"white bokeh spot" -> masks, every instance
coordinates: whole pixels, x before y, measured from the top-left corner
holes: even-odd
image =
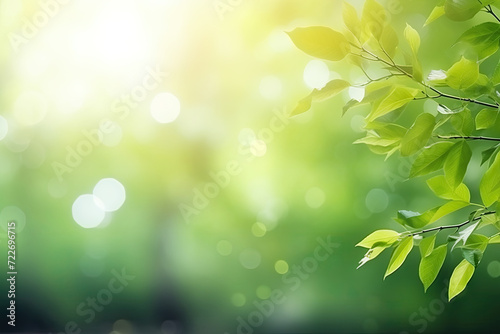
[[[77,224],[85,228],[94,228],[100,225],[103,221],[105,217],[104,205],[100,200],[93,195],[89,194],[85,194],[78,197],[73,204],[72,208],[72,212],[73,218]]]
[[[176,120],[180,113],[180,108],[181,108],[179,99],[174,95],[170,93],[164,92],[156,95],[153,99],[151,103],[150,111],[152,116],[157,122],[162,123],[170,123]]]
[[[126,194],[124,186],[120,182],[115,179],[111,178],[106,178],[99,181],[94,188],[93,193],[94,197],[98,198],[102,204],[104,212],[112,212],[118,210],[124,203],[126,198]]]

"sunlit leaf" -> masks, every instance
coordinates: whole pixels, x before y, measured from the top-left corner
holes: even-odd
[[[419,277],[424,287],[425,292],[429,287],[435,280],[439,272],[443,265],[447,252],[447,245],[445,244],[440,246],[433,250],[430,254],[426,256],[422,256],[419,267]]]
[[[370,122],[392,111],[405,105],[414,99],[418,92],[417,89],[401,86],[395,86],[389,93],[380,103],[377,108],[372,111],[368,117],[368,119]]]
[[[478,55],[478,59],[483,59],[491,55],[497,51],[499,47],[500,31],[500,24],[493,22],[484,22],[467,30],[459,39],[459,41],[464,42],[468,44],[475,50]]]
[[[336,95],[346,88],[350,86],[350,83],[344,80],[338,79],[334,79],[327,83],[323,88],[319,89],[315,89],[305,98],[299,101],[297,106],[295,108],[291,113],[290,116],[294,116],[300,114],[309,110],[313,101],[322,101],[330,98]]]
[[[444,6],[436,6],[432,11],[428,17],[424,25],[425,26],[431,23],[437,19],[445,14]]]
[[[380,247],[388,245],[395,243],[398,239],[400,234],[398,232],[391,230],[377,230],[372,233],[366,237],[356,245],[361,247],[368,248]]]
[[[454,114],[452,114],[450,120],[453,127],[461,134],[466,135],[470,135],[474,129],[474,121],[471,115],[471,114],[470,110],[466,108],[462,112]]]
[[[465,141],[460,141],[453,145],[450,149],[446,158],[444,165],[444,171],[446,179],[449,185],[455,188],[459,186],[462,181],[464,177],[469,163],[472,155],[472,152],[467,142]]]
[[[420,47],[420,37],[417,31],[412,27],[408,24],[406,24],[406,27],[404,31],[404,35],[406,39],[409,44],[412,51],[414,55],[417,55],[418,51]]]
[[[486,172],[482,178],[480,184],[480,194],[484,205],[487,207],[499,200],[500,196],[500,155],[497,155],[493,163]]]
[[[412,155],[425,146],[429,139],[431,135],[435,125],[435,117],[428,113],[421,113],[416,119],[413,125],[402,139],[401,144],[401,155],[406,156]]]
[[[389,263],[388,267],[384,276],[384,279],[391,274],[401,266],[412,249],[413,247],[413,238],[410,236],[404,238],[399,245],[395,248]]]
[[[359,39],[360,37],[362,27],[361,26],[361,22],[358,17],[356,9],[350,4],[348,2],[344,1],[342,9],[343,20],[345,25],[351,31],[353,35]]]
[[[366,0],[363,7],[361,21],[363,28],[363,33],[368,36],[373,35],[376,39],[380,39],[383,31],[388,22],[388,14],[384,7],[375,0]]]
[[[469,204],[468,202],[460,201],[451,201],[447,203],[446,203],[439,208],[430,220],[430,224],[431,223],[451,213],[461,209],[470,205]]]
[[[359,262],[359,264],[357,268],[355,269],[358,269],[366,263],[371,260],[372,260],[378,256],[383,250],[387,248],[388,247],[374,247],[376,248],[372,248],[367,251],[364,256]]]
[[[434,249],[435,240],[437,234],[435,233],[431,235],[424,238],[420,241],[419,248],[422,259],[423,258],[431,254]]]
[[[428,187],[433,191],[435,195],[441,198],[451,200],[466,202],[470,202],[470,192],[467,186],[463,183],[459,184],[456,188],[451,186],[446,180],[445,176],[439,175],[427,180]]]
[[[404,210],[399,210],[397,216],[395,220],[402,225],[407,226],[413,228],[421,228],[429,224],[432,218],[435,214],[438,211],[439,207],[435,207],[423,213],[416,212]]]
[[[482,109],[477,115],[475,121],[477,131],[478,130],[482,129],[486,129],[492,127],[496,122],[498,114],[499,111],[494,109]]]
[[[453,299],[456,296],[463,291],[474,273],[475,267],[464,258],[457,266],[454,270],[452,274],[450,280],[448,296],[449,294],[449,300]]]
[[[344,58],[350,52],[350,46],[348,41],[344,35],[330,28],[322,26],[311,26],[313,27],[297,28],[290,32],[287,33],[297,47],[304,52],[314,57],[327,60],[338,61]]]
[[[464,89],[471,86],[475,83],[479,76],[479,65],[475,62],[467,59],[462,56],[460,60],[454,64],[452,66],[447,72],[446,83],[451,87],[455,89]]]
[[[446,0],[444,4],[444,9],[446,16],[452,20],[457,21],[464,21],[470,19],[476,15],[480,11],[483,6],[480,1],[474,0]]]

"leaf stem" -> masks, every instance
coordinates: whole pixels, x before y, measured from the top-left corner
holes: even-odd
[[[457,139],[474,140],[478,140],[491,141],[500,142],[500,138],[489,137],[479,136],[468,136],[452,135],[448,136],[444,135],[437,135],[437,138],[444,139]]]
[[[459,229],[459,228],[468,224],[474,221],[476,221],[482,218],[482,216],[483,216],[496,213],[496,211],[488,211],[475,218],[471,220],[468,220],[459,224],[454,225],[450,225],[440,226],[434,228],[424,229],[425,230],[410,233],[409,236],[412,236],[421,234],[434,231],[440,231],[446,229],[452,229],[454,228]]]

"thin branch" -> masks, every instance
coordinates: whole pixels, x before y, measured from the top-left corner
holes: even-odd
[[[478,140],[491,141],[500,142],[500,138],[489,137],[479,136],[465,136],[453,135],[449,136],[441,135],[437,135],[437,138],[444,139],[457,139],[474,140]]]
[[[448,225],[431,228],[420,231],[414,232],[409,234],[408,236],[412,236],[421,234],[434,231],[440,231],[446,229],[458,229],[474,221],[480,220],[483,216],[496,213],[496,211],[488,211],[475,218],[471,220],[468,220],[462,223],[454,225]]]
[[[500,18],[495,14],[491,6],[492,5],[487,5],[486,7],[485,5],[486,12],[487,12],[493,16],[498,22],[500,22]]]
[[[435,96],[430,96],[426,94],[426,97],[434,99],[442,97],[471,103],[495,109],[499,109],[500,104],[496,102],[494,104],[486,102],[468,98],[464,98],[450,94],[444,93],[433,87],[423,82],[416,80],[411,74],[407,72],[397,64],[394,61],[386,52],[385,54],[389,57],[389,61],[386,60],[380,57],[366,49],[361,46],[360,50],[364,52],[375,59],[372,59],[362,55],[358,55],[361,57],[368,60],[381,62],[388,66],[396,69],[402,74],[412,79],[426,88],[427,88],[439,95]]]
[[[500,106],[498,103],[493,104],[481,101],[468,98],[465,98],[448,94],[442,92],[433,87],[426,84],[422,84],[433,91],[438,94],[438,96],[432,97],[428,96],[431,98],[436,98],[443,97],[456,100],[473,103],[476,104],[491,108],[498,109]]]

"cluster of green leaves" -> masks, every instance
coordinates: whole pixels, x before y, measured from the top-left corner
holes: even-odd
[[[369,105],[369,112],[365,119],[366,136],[355,142],[368,145],[371,151],[388,157],[397,153],[405,157],[415,156],[409,177],[428,176],[427,185],[434,194],[446,202],[422,213],[400,209],[395,219],[406,231],[377,230],[356,245],[368,249],[359,266],[373,259],[387,248],[394,249],[384,278],[400,267],[414,246],[419,246],[421,257],[419,275],[426,291],[436,278],[445,260],[449,245],[451,250],[460,249],[464,258],[456,267],[451,276],[449,291],[450,300],[465,289],[488,244],[500,243],[500,216],[496,210],[500,200],[500,138],[483,136],[495,134],[500,102],[500,94],[497,90],[500,80],[500,65],[491,73],[481,73],[481,65],[486,59],[495,56],[500,44],[500,20],[494,12],[496,0],[446,0],[432,10],[425,24],[429,24],[442,16],[455,21],[467,21],[483,11],[486,21],[465,31],[457,41],[467,47],[467,56],[459,55],[447,70],[435,69],[424,75],[419,51],[422,42],[418,31],[409,25],[399,35],[391,24],[389,13],[376,0],[366,0],[360,17],[355,7],[346,2],[343,7],[344,32],[320,26],[298,28],[288,33],[297,48],[314,57],[331,61],[347,61],[365,74],[367,82],[354,84],[342,79],[332,80],[320,89],[315,89],[296,106],[291,115],[296,115],[309,110],[313,102],[329,99],[349,87],[364,87],[365,93],[361,100],[352,99],[343,106],[343,113],[356,106]],[[493,144],[483,152],[481,165],[485,165],[479,188],[481,203],[472,203],[469,189],[463,181],[472,156],[472,141],[487,141]],[[430,228],[425,227],[454,212],[466,208],[468,217],[466,221],[453,225],[440,225]],[[419,100],[433,100],[437,102],[435,111],[415,113],[408,105]],[[445,243],[435,245],[439,231],[451,231]]]

